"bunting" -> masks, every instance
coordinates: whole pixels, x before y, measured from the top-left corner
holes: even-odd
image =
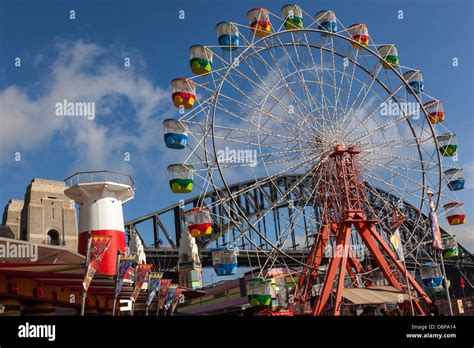
[[[135,256],[131,255],[126,255],[120,254],[120,258],[118,271],[116,275],[117,287],[116,285],[115,296],[116,299],[119,295],[121,291],[123,285],[123,281],[127,272],[132,266],[133,262],[134,262]]]
[[[172,304],[176,294],[178,285],[176,284],[170,284],[168,290],[164,304],[164,309],[166,310],[170,309],[169,308]]]
[[[131,298],[134,303],[138,297],[138,296],[145,281],[147,280],[148,274],[150,272],[152,265],[150,264],[139,264],[137,268],[136,276],[135,281],[135,287],[132,294]]]
[[[405,217],[401,211],[396,207],[394,205],[393,210],[391,226],[391,232],[390,241],[396,252],[399,258],[402,262],[404,259],[404,253],[400,235],[400,226],[405,222]]]
[[[110,244],[112,236],[90,236],[91,240],[89,254],[89,262],[83,283],[83,289],[87,292],[91,282]]]
[[[160,283],[160,291],[159,293],[160,307],[161,309],[163,305],[167,296],[168,290],[171,284],[172,279],[162,279]],[[160,301],[163,300],[163,302]]]
[[[399,228],[395,228],[397,229],[394,231],[392,231],[392,234],[390,238],[390,241],[394,248],[400,260],[404,261],[404,254],[403,247],[401,241]]]
[[[159,293],[161,280],[163,273],[161,272],[157,272],[153,273],[150,273],[149,279],[148,290],[148,295],[146,303],[148,307],[152,302],[154,297],[157,292]]]
[[[430,226],[432,231],[433,239],[433,246],[434,248],[442,251],[443,249],[441,238],[441,234],[438,220],[437,215],[435,210],[435,206],[431,195],[429,196],[430,204],[429,202],[430,212],[429,216],[430,220]]]
[[[177,288],[175,296],[173,300],[172,306],[172,310],[170,311],[174,312],[179,302],[183,289],[184,288],[178,287],[180,288]]]

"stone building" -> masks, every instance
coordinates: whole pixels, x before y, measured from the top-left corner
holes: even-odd
[[[59,181],[34,178],[26,190],[23,202],[22,200],[11,199],[4,209],[2,225],[2,236],[12,238],[24,240],[39,244],[46,244],[63,246],[70,251],[77,252],[77,242],[78,244],[75,203],[63,193],[67,186],[63,181]]]
[[[23,200],[11,199],[5,207],[3,215],[2,226],[0,227],[1,233],[0,237],[4,237],[18,239],[20,238],[20,227],[21,213],[24,205]]]

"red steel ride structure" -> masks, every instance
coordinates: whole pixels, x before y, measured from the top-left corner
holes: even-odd
[[[412,299],[413,307],[416,314],[420,315],[424,314],[420,301],[430,304],[431,300],[422,288],[405,268],[404,262],[398,260],[396,255],[382,238],[375,228],[377,221],[370,219],[364,209],[367,203],[365,182],[361,172],[357,157],[360,151],[357,146],[344,146],[336,142],[333,152],[323,160],[316,173],[316,177],[323,177],[319,182],[318,195],[316,201],[319,206],[323,222],[307,260],[306,264],[310,266],[304,269],[298,283],[295,301],[299,306],[301,314],[321,315],[328,310],[332,299],[332,315],[340,315],[342,302],[342,295],[346,272],[350,276],[353,287],[368,287],[372,285],[370,280],[361,281],[356,278],[356,274],[364,274],[364,268],[360,261],[355,256],[350,244],[350,236],[353,231],[357,232],[390,285],[404,292],[412,291],[417,296]],[[323,282],[319,289],[319,295],[311,302],[312,292],[317,276],[318,268],[321,266],[330,237],[335,239],[335,249],[329,259]]]

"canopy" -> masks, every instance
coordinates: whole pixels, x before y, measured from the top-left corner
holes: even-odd
[[[395,303],[399,302],[399,296],[402,295],[404,300],[409,301],[409,295],[391,286],[375,286],[368,288],[344,288],[343,291],[342,296],[353,304],[359,305],[366,304],[374,304]]]

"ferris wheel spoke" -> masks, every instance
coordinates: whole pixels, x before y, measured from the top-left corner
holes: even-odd
[[[407,199],[408,194],[412,196],[416,199],[420,200],[424,198],[420,193],[423,189],[419,183],[404,175],[389,168],[386,168],[382,165],[378,163],[371,163],[376,167],[384,169],[390,173],[390,176],[382,178],[371,169],[366,164],[362,164],[364,171],[364,175],[380,183],[381,187],[388,187],[390,190],[390,192],[394,192],[401,197],[405,197]],[[397,186],[390,183],[391,180],[399,178],[400,177],[412,183],[416,186],[410,191],[400,191]]]
[[[361,156],[364,160],[369,161],[368,157],[371,155],[376,155],[378,159],[388,159],[392,161],[397,160],[399,160],[406,163],[407,161],[419,165],[419,159],[414,158],[404,155],[399,155],[385,151],[386,152],[375,150],[377,149],[363,149],[365,150],[361,150],[362,155]],[[431,163],[426,163],[429,164]]]
[[[265,218],[266,215],[275,208],[275,203],[273,203],[271,208],[267,209],[262,216],[261,213],[258,220],[259,221],[253,222],[253,225],[257,224],[260,221]],[[273,250],[279,250],[281,253],[281,249],[276,246],[267,239],[266,236],[262,236],[258,231],[255,232],[259,235],[261,239],[265,240],[268,245],[272,246]],[[294,184],[290,191],[291,191],[296,187],[297,187],[299,183],[295,183],[297,184]],[[283,198],[288,194],[288,192],[284,192],[286,193],[279,199],[279,201]],[[251,243],[258,249],[262,250],[262,249],[258,247],[256,243]],[[266,254],[268,258],[269,257],[272,258],[271,254]],[[249,240],[247,236],[245,235],[242,237],[247,237],[247,240]],[[306,178],[302,178],[303,181]],[[307,173],[305,176],[308,175]]]
[[[301,61],[300,55],[298,54],[298,50],[295,44],[293,44],[294,51],[299,67],[297,67],[291,55],[286,48],[287,47],[278,36],[278,40],[280,44],[278,47],[282,49],[285,53],[285,55],[288,59],[297,75],[305,93],[306,100],[308,101],[308,105],[310,108],[310,110],[305,107],[309,115],[313,114],[309,111],[311,110],[316,110],[320,116],[324,120],[324,113],[319,109],[318,104],[315,99],[312,95],[307,85],[306,80],[302,71],[302,67],[304,66]],[[323,121],[323,124],[320,124],[317,119],[313,117],[313,119],[318,125],[324,129],[328,129],[327,125]],[[278,68],[278,61],[269,49],[269,54],[271,55],[274,62]],[[312,70],[317,70],[317,66],[313,66]],[[280,71],[281,75],[284,74]],[[301,104],[304,105],[304,103]]]
[[[271,71],[275,74],[280,76],[280,78],[283,83],[288,89],[301,114],[300,104],[304,107],[308,116],[322,128],[328,131],[327,125],[323,124],[320,124],[316,118],[312,117],[312,113],[295,93],[291,87],[290,89],[287,82],[286,84],[286,78],[279,68],[279,62],[272,53],[270,48],[268,51],[272,58],[274,62],[274,67],[275,65],[280,72],[276,73],[273,67],[269,65],[265,58],[261,56],[260,52],[256,50],[256,55],[265,66]],[[283,49],[283,50],[291,63],[295,72],[292,74],[296,74],[300,77],[300,81],[303,85],[304,79],[303,81],[301,77],[302,75],[300,71],[296,66],[292,58],[290,53],[286,49],[287,44],[283,43],[278,37],[280,44],[278,45],[273,45],[271,48],[277,47]],[[317,103],[314,103],[316,112],[319,113],[320,117],[324,120],[323,114],[317,106]],[[311,108],[311,99],[308,99],[309,105]],[[308,93],[306,98],[310,97],[312,93]],[[310,69],[313,70],[318,70],[316,69]]]
[[[387,96],[383,102],[377,105],[374,109],[369,111],[367,110],[368,115],[366,116],[357,124],[351,129],[352,122],[355,118],[356,117],[351,118],[351,119],[346,129],[351,130],[346,134],[346,138],[350,138],[352,134],[353,134],[362,126],[366,124],[369,120],[373,119],[376,114],[388,101],[392,99],[402,86],[403,85],[400,85],[397,90],[392,91],[390,95]],[[359,106],[357,110],[358,111],[355,111],[354,115],[358,115],[359,111],[360,111],[361,107],[365,109],[366,111],[365,107],[360,106]],[[410,115],[405,115],[404,114],[405,118],[409,116]]]
[[[240,190],[232,192],[233,197],[237,197],[246,193],[250,192],[255,189],[258,189],[263,186],[267,184],[272,183],[279,177],[291,173],[295,170],[299,168],[303,167],[309,163],[310,163],[317,159],[317,156],[314,156],[305,158],[297,163],[291,165],[271,175],[262,178],[256,179],[255,184],[248,185]],[[226,204],[232,200],[231,196],[226,198],[221,201]],[[278,185],[274,184],[276,188]]]
[[[241,121],[246,123],[250,123],[260,128],[262,127],[253,123],[247,118],[245,118],[245,115],[252,111],[256,113],[262,114],[273,120],[277,125],[282,126],[288,131],[294,134],[298,131],[306,132],[303,128],[297,129],[294,127],[298,125],[295,122],[291,123],[277,117],[275,113],[272,113],[268,110],[259,109],[258,106],[261,106],[255,101],[253,101],[257,106],[256,108],[236,99],[221,93],[220,95],[226,100],[235,104],[241,108],[244,113],[244,115],[240,115],[236,113],[231,111],[218,101],[215,105],[219,110],[223,111]],[[246,94],[239,89],[237,89],[241,94]]]
[[[267,62],[265,58],[261,56],[260,52],[254,49],[254,55],[251,56],[258,58],[261,63],[264,64],[268,72],[271,72],[280,79],[279,83],[287,88],[287,92],[285,94],[289,92],[293,101],[293,102],[298,109],[299,113],[296,114],[308,127],[313,128],[314,126],[309,123],[305,117],[301,116],[306,114],[309,117],[311,117],[311,113],[306,106],[288,85],[284,73],[280,70],[279,65],[280,65],[269,49],[268,52],[272,58],[278,71],[277,71]],[[249,67],[256,76],[259,76],[254,66],[251,62],[251,59],[245,61],[249,66]],[[312,118],[313,121],[317,122],[316,118]],[[305,110],[301,110],[301,105]],[[258,79],[263,80],[262,77]]]
[[[342,87],[342,82],[344,79],[347,81],[348,85],[345,105],[343,108],[343,115],[346,115],[348,113],[348,109],[350,97],[350,95],[352,91],[353,84],[355,77],[355,73],[358,61],[359,54],[359,50],[355,50],[355,56],[354,54],[351,58],[349,54],[346,55],[347,62],[352,62],[352,73],[349,79],[349,75],[346,74],[346,68],[344,64],[343,63],[344,69],[343,71],[344,73],[341,77],[340,89],[338,93],[339,94],[340,94]],[[340,45],[336,42],[338,46]],[[341,122],[342,124],[345,122]]]
[[[390,122],[385,123],[380,125],[377,125],[377,127],[370,129],[364,134],[356,138],[350,140],[354,143],[358,143],[362,140],[367,139],[371,134],[375,134],[384,130],[386,130],[392,127],[396,126],[402,122],[406,122],[408,118],[413,114],[411,113],[407,113],[409,114],[405,114],[400,117],[394,119]]]
[[[410,171],[409,168],[392,165],[388,165],[384,163],[372,161],[368,160],[370,161],[365,161],[365,168],[369,170],[368,163],[375,167],[379,167],[379,169],[383,168],[388,176],[383,178],[385,185],[394,185],[389,183],[395,179],[401,180],[405,180],[406,183],[410,182],[415,185],[419,185],[416,188],[417,190],[420,189],[419,183],[417,181],[403,173],[404,172]]]
[[[235,131],[249,134],[253,136],[260,136],[269,137],[273,138],[275,142],[280,143],[282,142],[280,141],[295,142],[297,143],[304,140],[302,139],[300,134],[298,137],[294,137],[287,135],[275,132],[261,126],[261,124],[257,124],[249,121],[249,124],[254,127],[247,129],[238,128],[222,125],[216,124],[213,126],[219,130]]]
[[[277,117],[275,113],[266,112],[262,109],[260,104],[255,101],[252,101],[257,105],[261,108],[260,109],[251,107],[245,104],[245,106],[251,108],[255,112],[262,113],[269,117],[274,118],[277,123],[282,124],[289,125],[290,129],[286,128],[289,130],[299,123],[298,121],[293,119],[294,123],[287,122],[282,120]],[[274,96],[272,98],[276,100],[274,106],[278,105],[286,110],[285,116],[294,117],[291,115],[297,115],[301,120],[301,116],[289,111],[288,107],[282,107],[281,101]],[[238,104],[241,105],[242,103],[238,101],[231,97],[225,96],[226,99],[229,99]],[[253,81],[243,74],[239,73],[242,77],[251,82],[255,84]],[[238,90],[242,95],[246,94],[238,88],[232,86]]]
[[[226,108],[220,103],[216,104],[217,109],[221,110],[229,115],[234,117],[238,120],[246,123],[258,130],[263,129],[266,135],[271,136],[277,136],[275,132],[271,131],[271,123],[267,128],[263,128],[268,122],[273,121],[275,125],[283,127],[291,135],[285,136],[288,138],[293,135],[293,139],[299,139],[303,134],[301,133],[308,133],[302,127],[296,128],[299,125],[286,122],[281,120],[272,113],[267,111],[263,111],[249,107],[251,110],[267,117],[266,121],[256,123],[252,121],[253,119],[246,118]],[[224,126],[216,125],[220,128],[224,128]],[[244,133],[245,129],[240,128]],[[237,127],[233,127],[233,129],[237,130]]]
[[[319,164],[318,165],[313,168],[313,169],[309,171],[300,179],[291,186],[288,191],[282,192],[279,190],[278,185],[275,184],[275,188],[276,188],[280,191],[281,197],[279,198],[275,201],[261,214],[259,216],[253,223],[254,225],[263,220],[267,214],[275,209],[276,206],[281,204],[282,200],[286,200],[286,196],[287,196],[296,188],[298,188],[299,184],[303,181],[318,168]],[[279,248],[275,248],[273,249],[279,250]],[[261,236],[258,232],[257,233]]]
[[[382,65],[380,64],[377,69],[375,73],[370,73],[369,75],[370,84],[364,83],[362,88],[359,91],[353,102],[352,102],[350,107],[349,110],[355,110],[354,106],[355,106],[358,99],[361,99],[358,105],[357,109],[354,113],[354,115],[357,115],[360,110],[361,107],[368,95],[371,90],[373,85],[377,80],[378,75],[381,69],[382,69]],[[346,129],[350,129],[351,126],[354,119],[355,118],[351,118],[349,119],[349,123],[346,128]],[[365,89],[365,92],[362,98],[360,98],[361,94]],[[344,119],[343,122],[344,124],[346,119]]]

